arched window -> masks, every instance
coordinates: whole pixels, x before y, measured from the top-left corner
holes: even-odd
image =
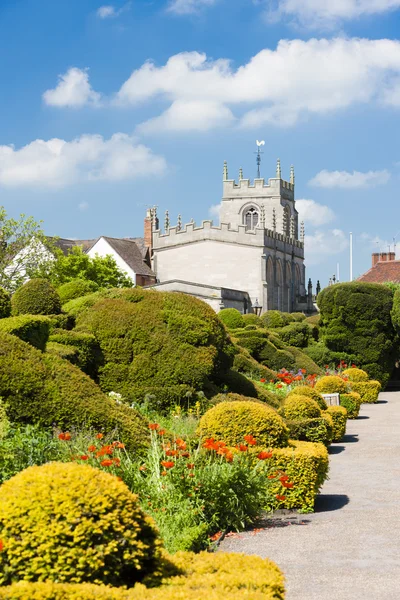
[[[253,208],[248,209],[245,214],[245,219],[244,219],[246,227],[246,230],[254,230],[257,225],[259,221],[259,217],[258,212],[255,208],[251,207]]]

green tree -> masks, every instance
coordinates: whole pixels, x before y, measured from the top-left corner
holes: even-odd
[[[33,270],[44,267],[53,260],[52,253],[52,242],[45,236],[41,226],[41,222],[36,222],[33,217],[21,214],[18,219],[8,218],[5,208],[0,205],[0,287],[12,292],[22,285],[30,275]]]
[[[55,249],[55,260],[40,267],[35,273],[35,277],[43,277],[49,279],[56,287],[75,279],[79,279],[93,281],[103,288],[124,287],[133,287],[134,283],[123,271],[119,269],[114,258],[110,255],[103,257],[97,255],[93,258],[86,254],[80,246],[76,246],[71,249],[67,255],[64,255],[61,250]]]

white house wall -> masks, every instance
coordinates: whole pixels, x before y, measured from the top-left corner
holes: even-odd
[[[118,267],[127,275],[133,280],[134,284],[136,284],[136,274],[133,270],[120,256],[110,245],[104,238],[100,238],[90,249],[87,253],[91,258],[94,258],[96,254],[101,257],[105,257],[110,254],[114,259]]]

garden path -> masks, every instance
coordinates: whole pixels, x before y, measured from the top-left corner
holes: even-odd
[[[316,512],[311,515],[288,515],[264,522],[265,528],[226,538],[220,545],[220,550],[230,552],[242,552],[270,558],[277,563],[286,576],[287,600],[377,600],[400,599],[400,392],[385,392],[380,394],[379,404],[363,405],[359,418],[348,422],[346,436],[342,442],[332,445],[330,452],[330,479],[326,482],[316,503]]]

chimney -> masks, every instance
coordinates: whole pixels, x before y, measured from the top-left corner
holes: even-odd
[[[372,267],[373,267],[379,262],[381,254],[379,253],[373,253],[372,256]]]
[[[389,252],[388,255],[388,261],[392,261],[396,260],[396,256],[395,252]]]
[[[151,257],[152,253],[152,226],[153,222],[152,213],[151,208],[147,209],[146,216],[144,220],[144,240],[145,246],[149,248],[150,254]]]
[[[373,267],[379,262],[387,262],[396,260],[396,256],[395,252],[390,252],[386,253],[373,253],[372,256],[372,267]]]

